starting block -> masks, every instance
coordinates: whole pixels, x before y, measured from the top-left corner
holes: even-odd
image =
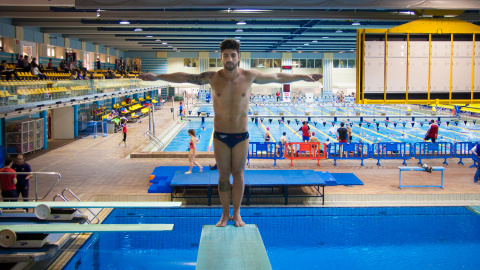
[[[45,244],[50,233],[93,233],[116,232],[145,232],[168,231],[173,230],[173,224],[30,224],[28,225],[0,225],[0,246],[6,248],[40,248]]]

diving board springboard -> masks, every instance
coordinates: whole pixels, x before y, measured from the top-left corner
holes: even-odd
[[[85,201],[77,202],[64,202],[43,201],[39,202],[0,202],[0,208],[35,208],[39,205],[42,204],[46,205],[51,208],[168,208],[172,207],[176,208],[181,206],[183,204],[180,202],[89,202]]]
[[[5,247],[10,247],[16,243],[17,233],[83,233],[116,232],[144,232],[165,231],[169,231],[173,230],[173,224],[68,224],[62,223],[64,224],[40,224],[18,225],[0,225],[0,246]]]
[[[196,268],[198,270],[234,269],[243,269],[247,270],[254,269],[272,269],[259,231],[255,224],[248,224],[244,227],[236,227],[232,225],[228,225],[225,227],[217,227],[214,225],[207,225],[203,226],[200,242]]]

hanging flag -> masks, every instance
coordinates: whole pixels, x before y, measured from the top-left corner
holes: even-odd
[[[473,120],[474,126],[476,124],[476,120]]]
[[[316,127],[317,123],[317,122],[315,121],[313,122]]]
[[[327,122],[323,122],[323,126],[325,127],[326,123]]]
[[[467,121],[464,121],[465,126],[467,123]]]
[[[448,121],[447,121],[446,124],[448,127],[450,122]]]
[[[253,123],[254,119],[254,118],[252,117],[251,119]]]
[[[396,128],[397,124],[398,123],[394,123],[394,127]]]
[[[287,124],[290,124],[290,120],[287,120]]]
[[[421,127],[423,127],[423,123],[420,123]]]
[[[388,127],[388,123],[385,123],[385,127]]]
[[[362,123],[357,124],[359,125],[360,128],[362,125]]]
[[[407,123],[402,123],[404,128],[405,128],[406,124]]]
[[[269,123],[271,124],[273,119],[269,119]]]
[[[376,123],[377,129],[379,127],[379,123]]]
[[[354,126],[353,125],[353,123],[350,123],[350,127]]]
[[[280,119],[279,118],[278,123],[281,124],[282,120]]]
[[[370,128],[370,123],[366,124],[368,125],[368,128]]]
[[[412,129],[414,127],[415,123],[411,123]]]

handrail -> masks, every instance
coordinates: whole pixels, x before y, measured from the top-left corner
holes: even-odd
[[[25,200],[32,200],[36,201],[45,199],[48,195],[59,182],[62,178],[60,173],[56,172],[0,172],[0,174],[13,174],[18,175],[16,174],[30,175],[30,174],[35,176],[35,198],[22,198]],[[57,181],[56,182],[47,192],[44,197],[40,198],[38,198],[38,187],[37,183],[38,183],[37,175],[57,175],[58,177]],[[19,199],[17,198],[11,198],[6,197],[1,199]]]
[[[150,131],[146,131],[144,134],[144,137],[157,147],[159,151],[165,147],[165,144],[151,133]]]
[[[61,195],[58,194],[53,198],[58,197],[62,199],[67,202],[71,202],[70,201],[65,195],[65,191],[68,191],[77,201],[82,202],[82,200],[68,188],[66,188],[62,191]],[[100,220],[98,217],[90,208],[86,208],[94,217],[94,219],[97,219],[97,224],[101,223],[100,222]],[[91,220],[87,218],[87,223],[92,224],[93,219]],[[82,214],[84,213],[77,208],[76,207],[76,211],[77,211]]]

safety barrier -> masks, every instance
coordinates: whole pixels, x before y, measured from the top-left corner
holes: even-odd
[[[372,158],[377,159],[377,165],[381,167],[380,160],[397,159],[404,159],[402,164],[406,166],[406,160],[411,158],[411,152],[412,147],[410,143],[390,143],[386,142],[384,143],[379,143],[373,144],[371,150]]]
[[[458,163],[464,165],[463,161],[462,160],[464,158],[472,158],[472,153],[471,155],[470,150],[478,143],[476,142],[458,142],[454,144],[453,156],[459,158],[460,160]]]
[[[291,160],[291,166],[293,166],[293,160],[308,159],[313,159],[317,160],[317,165],[320,166],[320,160],[327,158],[327,148],[326,144],[322,143],[309,143],[293,142],[291,143],[286,143],[284,149],[285,158]]]
[[[247,159],[247,166],[249,163],[250,159],[273,159],[274,161],[274,166],[276,165],[276,161],[278,158],[276,152],[276,143],[272,142],[249,142],[249,149]]]
[[[370,156],[370,145],[366,143],[330,143],[328,154],[329,158],[334,159],[334,165],[336,166],[337,159],[357,159],[361,160],[361,165],[364,166],[363,161],[364,159],[368,159]]]
[[[442,142],[433,143],[425,142],[418,142],[414,144],[414,157],[420,160],[417,163],[422,165],[422,159],[444,159],[443,164],[447,164],[447,158],[452,158],[452,153],[453,147],[452,143]]]

